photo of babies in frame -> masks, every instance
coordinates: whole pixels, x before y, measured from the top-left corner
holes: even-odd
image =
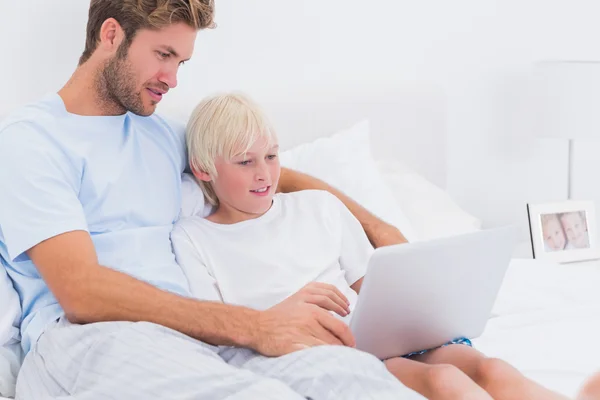
[[[557,261],[562,263],[600,258],[600,250],[595,241],[595,211],[593,202],[579,201],[568,201],[560,203],[528,204],[527,207],[533,256],[537,259],[545,259]]]
[[[540,216],[545,252],[559,251],[573,249],[590,248],[588,229],[587,231],[587,219],[585,210],[575,211],[562,213],[542,214]]]

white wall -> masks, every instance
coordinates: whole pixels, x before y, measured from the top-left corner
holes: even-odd
[[[528,124],[527,86],[533,62],[546,59],[600,59],[600,27],[596,17],[600,11],[600,3],[592,0],[558,1],[529,0],[479,1],[460,1],[462,11],[468,10],[468,32],[453,43],[454,55],[450,61],[452,77],[447,80],[449,149],[448,161],[448,189],[453,196],[470,211],[484,219],[488,225],[526,221],[525,202],[561,201],[567,199],[567,142],[563,140],[533,139]],[[600,187],[594,173],[600,165],[598,156],[599,143],[587,142],[576,147],[575,156],[574,198],[600,200]]]
[[[448,153],[446,184],[448,190],[461,205],[490,225],[525,221],[525,202],[532,201],[563,200],[566,195],[567,144],[559,140],[534,140],[529,135],[523,97],[531,64],[540,59],[600,59],[600,3],[596,0],[419,0],[371,0],[285,1],[277,0],[227,1],[217,0],[217,29],[200,33],[194,59],[183,68],[180,75],[180,86],[165,99],[161,110],[185,117],[199,97],[216,90],[237,89],[248,91],[263,102],[275,101],[284,92],[299,98],[347,90],[430,89],[441,90],[446,99]],[[80,0],[22,0],[18,2],[0,1],[0,74],[4,89],[0,101],[0,114],[50,91],[57,90],[70,74],[83,47],[88,2]],[[600,191],[589,172],[597,169],[595,152],[600,146],[588,143],[579,147],[575,193],[600,200]]]

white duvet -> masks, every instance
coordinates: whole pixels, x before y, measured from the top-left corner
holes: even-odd
[[[511,363],[529,377],[550,388],[572,397],[585,378],[600,368],[600,263],[561,265],[533,260],[513,260],[508,271],[484,334],[474,340],[474,346],[489,356],[501,358]]]
[[[549,388],[573,397],[585,378],[600,368],[600,263],[572,264],[561,265],[533,260],[513,260],[507,274],[490,319],[483,335],[474,340],[474,346],[489,356],[501,358],[509,362],[529,377]]]

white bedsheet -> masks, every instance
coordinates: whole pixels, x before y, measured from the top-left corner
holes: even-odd
[[[561,265],[534,260],[517,260],[512,261],[485,331],[481,337],[474,340],[474,346],[489,356],[501,358],[509,362],[531,378],[550,388],[569,396],[573,396],[585,378],[600,368],[600,262],[583,264]]]
[[[489,356],[501,358],[509,362],[529,377],[550,388],[569,396],[573,396],[585,378],[600,368],[600,263],[594,263],[559,265],[551,263],[531,260],[513,260],[507,274],[493,311],[493,315],[481,337],[474,340],[474,346]]]

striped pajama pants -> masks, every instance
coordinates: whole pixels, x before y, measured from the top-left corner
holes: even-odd
[[[211,346],[160,325],[144,322],[110,322],[85,325],[73,325],[63,318],[45,332],[26,357],[17,382],[17,399],[30,400],[73,399],[81,400],[120,399],[232,399],[275,399],[279,400],[298,399],[369,399],[384,400],[391,399],[414,400],[423,398],[403,385],[386,370],[383,363],[371,355],[341,346],[321,346],[274,358],[265,357],[247,349]]]

